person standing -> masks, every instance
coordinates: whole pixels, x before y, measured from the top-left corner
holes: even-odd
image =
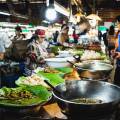
[[[12,43],[8,36],[9,35],[5,32],[1,31],[0,34],[0,60],[3,60],[4,59],[5,51],[6,53],[6,48],[8,48],[11,44]]]
[[[109,58],[111,56],[111,52],[110,51],[115,48],[115,30],[113,25],[111,25],[108,31],[107,37],[108,43],[108,50]]]
[[[69,32],[69,27],[65,24],[63,24],[61,28],[61,31],[59,35],[57,40],[60,45],[65,46],[69,44],[67,44],[69,40],[68,30]]]
[[[116,59],[116,66],[114,78],[114,84],[118,85],[119,87],[120,85],[120,16],[117,17],[118,28],[117,37],[116,35],[117,39],[115,47],[116,45],[116,49],[111,51],[111,54],[114,59]]]
[[[74,42],[75,43],[77,44],[78,43],[78,39],[79,37],[76,33],[75,28],[72,35],[73,36]]]
[[[53,40],[56,44],[58,36],[59,35],[59,31],[55,31],[57,32],[53,33]]]
[[[107,51],[108,47],[108,41],[107,37],[108,33],[108,29],[107,28],[105,34],[104,32],[102,36],[103,38],[104,44],[106,48]]]
[[[22,40],[26,37],[24,36],[26,35],[22,34],[22,30],[20,26],[16,26],[15,29],[15,35],[13,39],[11,40],[14,41]]]

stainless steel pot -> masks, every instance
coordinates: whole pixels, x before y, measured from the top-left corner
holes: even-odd
[[[76,69],[78,72],[80,76],[80,77],[84,78],[93,79],[98,79],[107,78],[110,74],[113,68],[113,66],[107,63],[100,61],[96,61],[92,60],[94,61],[88,61],[80,63],[73,64],[73,65]]]

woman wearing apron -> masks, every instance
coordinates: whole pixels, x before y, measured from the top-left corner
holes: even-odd
[[[35,69],[43,64],[44,64],[44,59],[48,57],[53,57],[53,54],[52,53],[48,53],[45,47],[45,45],[43,45],[45,38],[45,32],[46,31],[39,29],[35,31],[35,35],[33,35],[33,37],[31,39],[30,43],[28,45],[27,55],[26,59],[25,68],[25,75],[31,75],[32,73]]]

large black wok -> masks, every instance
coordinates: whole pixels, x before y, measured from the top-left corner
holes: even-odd
[[[120,87],[117,86],[106,82],[98,81],[77,80],[75,81],[68,81],[67,84],[64,83],[57,86],[56,85],[56,89],[60,91],[61,93],[61,95],[60,95],[56,92],[53,89],[53,95],[56,100],[58,104],[61,109],[61,111],[67,115],[72,116],[77,116],[75,117],[84,116],[91,117],[100,116],[109,115],[113,113],[117,108],[120,101]],[[76,99],[77,98],[87,98],[98,99],[102,101],[102,103],[94,104],[84,104],[71,102],[72,99]]]

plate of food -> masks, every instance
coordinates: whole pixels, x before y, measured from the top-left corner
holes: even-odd
[[[81,55],[80,59],[81,61],[90,60],[102,60],[107,59],[106,55],[102,53],[91,50],[85,50],[83,54]]]
[[[49,88],[49,86],[43,81],[46,79],[48,78],[46,78],[41,75],[33,74],[33,75],[26,77],[23,76],[21,77],[16,81],[15,80],[16,85],[21,86],[26,86],[24,85],[30,86],[41,85],[47,88]]]
[[[23,87],[14,88],[10,88],[4,87],[0,89],[0,107],[16,107],[14,108],[30,107],[38,105],[41,105],[50,99],[51,95],[50,91],[49,93],[48,91],[45,87],[41,86],[23,86],[25,87],[21,86]]]
[[[54,68],[47,66],[49,67],[45,67],[43,71],[45,73],[53,73],[60,74],[64,74],[62,72]]]

